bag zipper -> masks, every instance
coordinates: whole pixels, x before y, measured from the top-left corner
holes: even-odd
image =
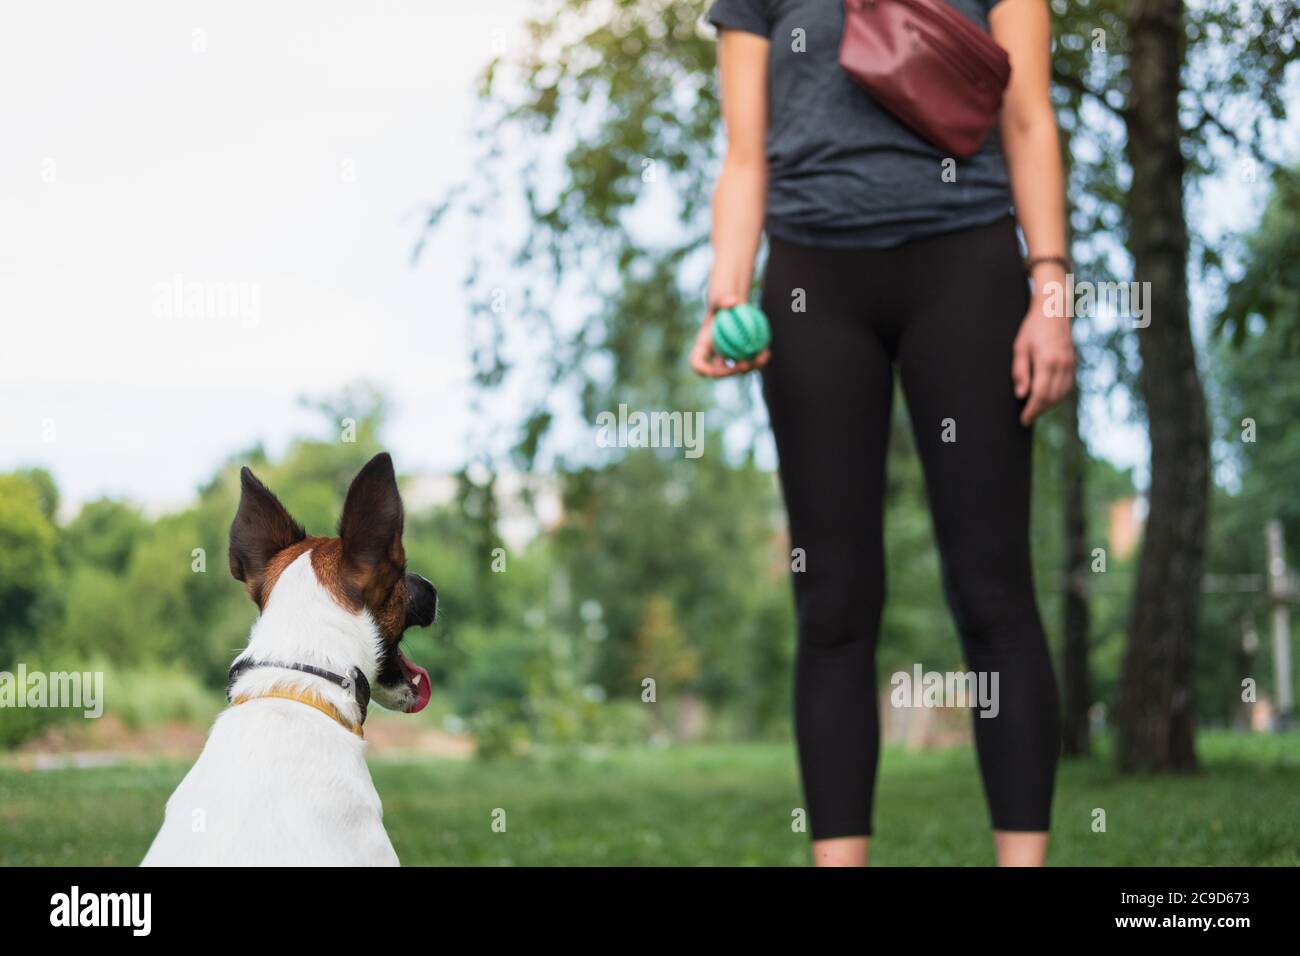
[[[1000,64],[1005,61],[1005,51],[982,30],[965,18],[963,14],[951,8],[947,14],[929,5],[911,0],[896,0],[920,16],[940,26],[947,26],[965,34],[964,38],[985,55],[996,58]],[[987,80],[999,85],[1003,83],[1001,72],[977,53],[976,63],[987,75]],[[961,62],[962,49],[953,47],[946,37],[939,41],[932,35],[926,37],[936,41],[936,45],[943,45],[947,54]],[[970,65],[962,62],[963,70],[973,82],[982,82],[970,76]]]
[[[962,59],[946,40],[908,21],[903,28],[920,42],[926,43],[938,52],[946,64],[960,74],[969,82],[982,89],[989,86],[988,78],[977,75]]]

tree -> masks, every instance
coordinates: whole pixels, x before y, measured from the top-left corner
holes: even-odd
[[[134,549],[146,532],[148,524],[137,508],[128,503],[109,499],[101,499],[83,504],[77,515],[64,530],[62,544],[66,562],[94,566],[112,575],[119,575],[125,572]]]
[[[1129,624],[1128,646],[1118,702],[1118,759],[1123,769],[1191,770],[1195,765],[1195,649],[1209,489],[1208,424],[1195,351],[1188,292],[1189,266],[1196,265],[1204,280],[1223,265],[1219,250],[1188,236],[1186,198],[1198,180],[1227,162],[1253,178],[1255,166],[1271,164],[1263,149],[1269,125],[1285,119],[1285,78],[1300,26],[1293,0],[1206,0],[1187,11],[1180,0],[1096,0],[1076,6],[1055,5],[1072,30],[1058,37],[1055,77],[1074,103],[1071,121],[1079,179],[1090,186],[1087,205],[1076,225],[1122,234],[1131,258],[1133,278],[1149,283],[1151,318],[1145,328],[1117,327],[1108,339],[1122,381],[1134,382],[1151,438],[1151,477],[1148,518]]]
[[[1079,434],[1079,394],[1077,388],[1063,401],[1065,442],[1061,463],[1062,487],[1062,530],[1064,542],[1064,595],[1062,617],[1062,746],[1066,756],[1086,756],[1090,751],[1088,710],[1092,702],[1089,675],[1089,652],[1090,636],[1088,527],[1085,484],[1087,453]]]
[[[1130,11],[1129,105],[1126,112],[1127,158],[1133,177],[1128,202],[1128,232],[1135,273],[1150,284],[1151,322],[1137,336],[1142,365],[1140,382],[1147,410],[1151,452],[1151,479],[1148,517],[1117,712],[1120,728],[1117,751],[1121,768],[1189,770],[1196,768],[1194,685],[1192,681],[1209,487],[1208,423],[1192,334],[1187,292],[1188,240],[1183,198],[1185,168],[1179,110],[1185,52],[1185,30],[1182,0],[1133,0]]]
[[[1079,343],[1075,386],[1062,401],[1064,442],[1060,458],[1061,512],[1063,547],[1061,628],[1062,632],[1061,668],[1062,750],[1065,756],[1086,756],[1091,752],[1089,710],[1092,703],[1089,672],[1090,619],[1089,598],[1089,557],[1086,479],[1088,457],[1081,430],[1080,399],[1087,367],[1083,343]],[[1061,135],[1062,161],[1067,183],[1072,177],[1071,133],[1067,130]],[[1075,208],[1067,194],[1067,248],[1074,248],[1073,233],[1068,227]],[[1076,317],[1072,325],[1072,335],[1079,339],[1088,317]]]
[[[55,608],[59,570],[57,558],[57,532],[46,509],[47,487],[21,474],[0,475],[0,670],[12,664],[20,650],[29,650],[37,638],[41,624],[47,622]]]

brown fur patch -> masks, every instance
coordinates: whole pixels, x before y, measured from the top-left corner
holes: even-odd
[[[262,609],[281,574],[305,552],[311,551],[311,565],[318,581],[341,606],[357,614],[364,608],[370,610],[383,636],[392,644],[401,638],[406,619],[406,594],[404,569],[399,566],[395,582],[367,582],[363,573],[347,567],[343,559],[341,539],[334,537],[309,536],[274,555],[267,564],[266,572],[260,583],[259,593],[252,595]]]
[[[307,536],[300,541],[276,553],[267,563],[264,576],[260,582],[259,593],[252,595],[260,608],[264,609],[271,593],[281,574],[299,557],[307,551],[317,549],[329,539],[315,536]],[[344,602],[340,602],[353,611],[360,609],[356,606],[351,606]],[[312,562],[315,567],[316,559],[314,555]]]

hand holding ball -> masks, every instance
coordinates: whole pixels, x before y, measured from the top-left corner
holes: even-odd
[[[771,337],[769,324],[763,312],[755,306],[746,303],[730,308],[720,309],[715,313],[712,334],[713,347],[718,354],[733,361],[745,361],[755,357],[768,347]]]

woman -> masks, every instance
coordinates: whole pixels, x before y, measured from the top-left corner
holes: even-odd
[[[1043,865],[1060,734],[1055,681],[1033,590],[1028,541],[1032,421],[1071,389],[1074,361],[1068,316],[1055,315],[1046,292],[1066,276],[1063,183],[1057,130],[1049,98],[1050,25],[1045,0],[947,0],[991,34],[1010,56],[1012,71],[998,124],[976,155],[954,163],[874,102],[837,64],[844,0],[716,0],[707,17],[717,27],[727,153],[714,198],[713,256],[707,315],[691,356],[696,373],[717,378],[762,368],[763,389],[775,438],[793,547],[804,550],[806,568],[793,575],[798,624],[794,726],[816,864],[867,865],[878,748],[875,653],[884,594],[882,499],[895,366],[899,374],[925,476],[948,599],[970,669],[998,676],[999,713],[974,719],[975,739],[1000,865]],[[728,364],[711,349],[714,311],[746,300],[762,231],[770,241],[761,303],[773,326],[772,348],[751,362]],[[1027,247],[1022,260],[1016,223]]]

